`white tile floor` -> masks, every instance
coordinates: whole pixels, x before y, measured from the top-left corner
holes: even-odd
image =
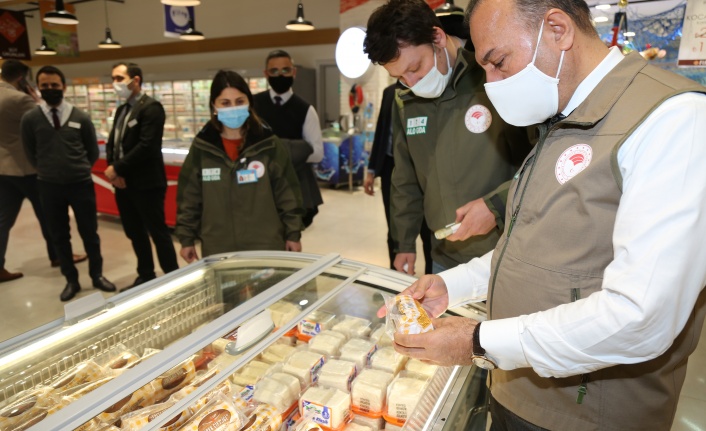
[[[11,233],[6,266],[9,271],[22,271],[26,276],[14,281],[0,284],[0,340],[5,340],[62,316],[64,308],[58,297],[65,283],[58,268],[50,268],[41,234],[29,203],[25,202],[16,224]],[[337,253],[345,258],[387,267],[386,228],[381,196],[369,197],[359,188],[355,191],[323,189],[324,203],[313,224],[303,235],[302,243],[304,251],[314,253]],[[706,331],[703,331],[698,351],[690,358],[686,383],[682,391],[676,419],[672,431],[706,431]],[[134,255],[118,221],[114,218],[100,217],[99,222],[99,233],[101,237],[104,262],[104,275],[120,288],[129,285],[136,276]],[[86,263],[79,263],[78,267],[84,289],[77,297],[84,296],[96,291],[90,287]],[[83,249],[74,225],[74,250],[80,253]],[[416,268],[418,274],[423,268],[418,259]]]

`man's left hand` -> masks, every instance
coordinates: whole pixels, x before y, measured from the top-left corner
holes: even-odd
[[[465,365],[470,365],[473,349],[473,332],[478,322],[469,318],[457,317],[448,317],[431,320],[435,330],[421,334],[402,334],[396,333],[394,338],[396,351],[407,356],[440,366]]]
[[[126,183],[124,178],[119,176],[116,176],[112,181],[111,179],[111,184],[115,187],[121,189],[125,189],[126,187]]]
[[[302,251],[302,247],[301,242],[297,241],[288,241],[290,240],[286,241],[286,251],[300,252]]]

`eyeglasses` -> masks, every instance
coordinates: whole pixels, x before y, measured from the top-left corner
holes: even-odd
[[[292,74],[294,69],[295,68],[289,67],[285,67],[280,69],[276,68],[271,68],[267,70],[267,71],[270,76],[274,76],[274,77],[282,75],[287,76]]]

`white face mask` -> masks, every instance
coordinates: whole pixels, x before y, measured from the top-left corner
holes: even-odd
[[[558,70],[555,78],[548,76],[534,66],[543,28],[543,20],[532,62],[524,69],[518,73],[501,81],[485,84],[486,93],[495,108],[504,121],[512,125],[521,127],[541,123],[557,113],[559,100],[558,91],[559,76],[564,56],[564,51],[562,51]]]
[[[113,87],[115,92],[120,98],[125,99],[129,98],[131,96],[132,92],[133,91],[128,88],[128,85],[133,81],[132,79],[126,82],[113,82]]]
[[[437,61],[435,51],[434,54],[434,67],[421,79],[414,85],[410,87],[403,83],[404,86],[411,89],[414,94],[420,97],[433,99],[439,97],[444,91],[451,77],[452,71],[449,58],[448,51],[444,48],[446,55],[448,71],[446,75],[444,75],[437,69]]]

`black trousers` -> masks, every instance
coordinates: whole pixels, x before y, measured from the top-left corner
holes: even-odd
[[[89,180],[70,184],[58,184],[39,180],[37,181],[41,203],[45,213],[52,240],[60,262],[62,273],[68,282],[78,282],[78,272],[74,264],[69,220],[69,207],[73,210],[79,233],[83,242],[85,251],[89,260],[89,274],[94,280],[102,276],[103,261],[100,249],[100,240],[97,230],[96,198],[93,182]]]
[[[49,229],[46,222],[46,218],[41,204],[37,187],[37,175],[19,176],[8,176],[0,175],[0,269],[4,268],[5,264],[5,259],[9,238],[9,233],[14,224],[21,209],[22,204],[25,198],[30,200],[34,211],[40,225],[41,231],[46,243],[47,251],[50,261],[56,260],[57,256],[52,243]]]
[[[137,274],[144,279],[151,279],[156,276],[150,239],[154,242],[160,266],[165,274],[178,268],[178,263],[170,232],[165,222],[164,204],[166,189],[161,187],[152,189],[138,190],[128,188],[115,190],[115,196],[125,234],[131,241],[137,260]]]
[[[491,396],[490,399],[490,411],[492,423],[491,424],[490,431],[547,431],[546,429],[535,425],[519,417],[503,406],[499,403]]]
[[[391,186],[391,177],[394,166],[394,158],[386,155],[380,175],[381,179],[381,189],[386,218],[388,229],[387,240],[388,250],[390,261],[390,268],[395,269],[393,264],[395,257],[396,244],[392,237],[392,233],[390,227],[390,216]],[[420,234],[425,262],[425,274],[432,274],[431,241],[431,231],[424,219],[420,230]]]

